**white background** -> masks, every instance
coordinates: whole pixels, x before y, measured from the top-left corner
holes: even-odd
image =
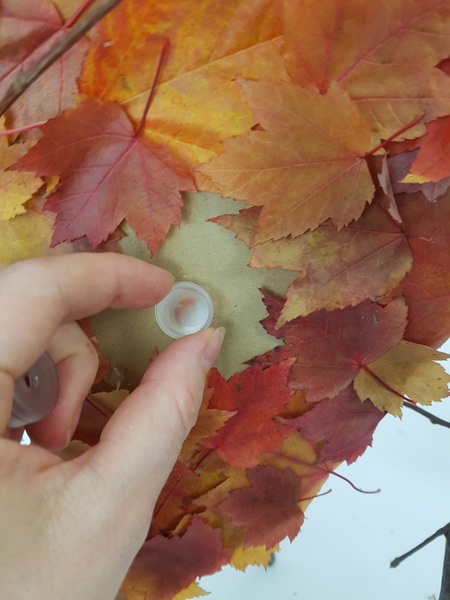
[[[228,566],[219,573],[199,580],[201,587],[211,593],[209,600],[295,600],[430,600],[439,597],[445,542],[445,538],[439,538],[394,569],[389,568],[390,561],[414,547],[450,521],[450,429],[436,425],[405,407],[403,420],[387,415],[381,422],[374,435],[373,446],[352,465],[342,464],[337,471],[348,478],[358,487],[368,490],[382,489],[379,494],[369,495],[358,493],[345,482],[331,475],[322,490],[332,489],[332,493],[314,500],[307,509],[305,521],[299,535],[292,544],[287,540],[282,542],[274,564],[265,571],[263,567],[248,567],[244,574]],[[450,397],[424,409],[450,422]],[[450,354],[450,341],[440,349]]]

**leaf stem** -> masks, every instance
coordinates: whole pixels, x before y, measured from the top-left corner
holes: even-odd
[[[401,564],[404,560],[408,558],[416,552],[424,547],[434,540],[442,535],[450,534],[450,522],[446,525],[438,530],[432,535],[408,552],[394,559],[390,564],[390,568],[395,568]]]
[[[10,86],[3,97],[0,101],[0,116],[4,114],[10,107],[31,85],[35,81],[52,65],[80,39],[84,36],[86,32],[90,29],[118,4],[122,0],[105,0],[101,4],[96,7],[87,15],[76,23],[74,27],[61,37],[59,41],[52,46],[41,58],[13,80]]]
[[[145,106],[141,120],[135,134],[135,140],[139,137],[145,122],[155,90],[157,83],[162,67],[167,46],[168,42],[167,38],[162,38],[162,48],[158,64],[152,85],[147,102]]]
[[[358,488],[348,479],[342,475],[334,471],[332,471],[328,469],[324,469],[321,467],[316,467],[319,469],[323,471],[327,472],[331,475],[334,475],[350,484],[352,488],[361,493],[368,494],[373,494],[380,493],[381,490],[379,489],[372,491],[368,491],[362,490]]]
[[[326,492],[320,493],[315,495],[315,496],[305,498],[301,498],[301,499],[297,501],[297,503],[305,501],[310,500],[323,496],[327,495],[332,492],[332,489],[330,489]]]
[[[402,133],[419,123],[424,117],[423,113],[417,117],[409,124],[398,131],[380,144],[372,150],[363,155],[363,158],[366,158],[372,155]]]
[[[189,498],[191,500],[195,499],[194,498],[188,494],[185,493],[181,491],[171,487],[166,484],[164,486],[165,490],[166,489],[173,493],[174,493],[181,496]]]
[[[367,372],[377,381],[390,392],[396,395],[409,403],[415,404],[415,402],[408,398],[404,396],[392,388],[381,379],[372,371],[366,366],[366,365],[362,364],[360,366]]]
[[[192,471],[196,471],[196,470],[200,465],[213,451],[213,449],[209,449],[203,457],[199,460],[195,466],[191,468]]]
[[[450,422],[444,420],[415,405],[409,403],[404,405],[404,406],[409,408],[414,411],[429,419],[432,424],[436,424],[440,425],[444,427],[450,428]]]
[[[93,407],[103,416],[107,419],[109,420],[111,417],[108,415],[97,406],[93,401],[89,399],[89,396],[86,396],[85,401]]]
[[[84,1],[78,8],[75,12],[64,24],[64,28],[66,29],[70,28],[87,6],[92,0],[84,0]]]
[[[4,131],[0,131],[0,137],[3,136],[18,134],[32,129],[40,127],[46,123],[48,121],[42,121],[44,122],[40,122],[28,125],[14,129]]]

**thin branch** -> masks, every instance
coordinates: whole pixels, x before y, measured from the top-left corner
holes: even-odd
[[[433,535],[428,538],[423,542],[408,552],[401,556],[393,560],[390,565],[391,568],[395,568],[399,565],[406,559],[412,555],[416,552],[424,547],[434,540],[442,535],[450,534],[450,522],[447,525],[436,531]]]
[[[434,415],[415,405],[409,403],[405,403],[404,406],[411,409],[425,417],[429,419],[431,423],[440,425],[445,427],[450,428],[450,422],[444,420]]]
[[[450,600],[450,532],[445,533],[446,541],[446,546],[444,558],[443,571],[439,600]]]
[[[30,86],[45,71],[53,64],[79,40],[99,21],[118,4],[122,0],[105,0],[87,15],[76,23],[71,30],[67,33],[35,63],[22,74],[18,76],[14,79],[6,93],[0,102],[0,116],[2,116],[10,107]]]

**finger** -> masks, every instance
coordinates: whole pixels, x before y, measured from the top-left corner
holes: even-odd
[[[27,427],[27,432],[33,442],[49,449],[61,449],[66,446],[72,435],[81,412],[82,404],[92,385],[98,368],[98,356],[91,342],[76,323],[67,323],[59,327],[47,349],[57,367],[59,382],[59,393],[58,402],[53,412],[42,420]]]
[[[34,363],[49,344],[59,324],[64,321],[71,321],[94,314],[109,306],[115,308],[145,308],[158,303],[171,289],[174,279],[168,272],[131,257],[112,253],[96,254],[84,254],[80,254],[24,261],[0,271],[0,370],[10,374],[14,380]]]
[[[175,462],[183,442],[196,420],[202,398],[205,382],[205,376],[220,349],[225,331],[221,328],[215,331],[210,329],[175,341],[159,356],[146,372],[141,384],[121,405],[107,424],[102,433],[100,443],[92,453],[90,461],[102,475],[102,480],[106,485],[113,486],[120,482],[115,494],[124,494],[138,485],[142,509],[149,519],[149,505],[155,501]]]

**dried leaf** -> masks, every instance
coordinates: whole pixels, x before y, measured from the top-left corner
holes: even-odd
[[[88,97],[75,109],[67,111],[62,115],[51,120],[42,127],[43,138],[21,159],[13,167],[22,171],[34,171],[40,176],[61,175],[60,183],[45,204],[45,208],[57,213],[52,245],[87,235],[93,248],[106,239],[125,217],[140,239],[144,239],[153,254],[165,237],[172,223],[180,225],[182,200],[180,191],[192,189],[192,182],[165,148],[154,146],[135,136],[134,131],[123,110],[116,104],[100,102]]]
[[[248,101],[264,131],[255,131],[223,141],[225,153],[194,169],[210,178],[223,196],[244,200],[249,204],[263,206],[253,244],[260,244],[272,239],[277,240],[290,234],[295,237],[314,229],[330,217],[338,230],[361,215],[366,203],[372,200],[375,189],[366,163],[362,158],[368,151],[371,144],[370,124],[360,117],[355,104],[338,85],[332,85],[325,96],[289,83],[239,81]]]
[[[296,428],[309,440],[313,442],[325,442],[318,455],[317,462],[341,462],[345,459],[349,465],[363,454],[367,447],[372,445],[372,435],[384,415],[368,400],[362,403],[351,385],[331,399],[324,399],[311,411],[297,418],[282,421],[291,426]]]
[[[283,339],[286,344],[252,360],[266,367],[279,363],[288,358],[297,357],[289,375],[289,386],[295,389],[304,389],[308,402],[317,402],[325,398],[332,398],[351,383],[362,367],[372,362],[399,343],[405,330],[407,310],[403,298],[398,298],[383,308],[377,304],[366,301],[356,306],[329,312],[323,310],[312,313],[306,317],[300,317],[284,325],[277,330],[276,325],[283,308],[283,303],[266,294],[263,299],[269,314],[262,322],[267,332]]]
[[[219,456],[233,466],[243,468],[251,467],[257,464],[259,455],[265,451],[278,446],[291,432],[288,427],[272,419],[289,400],[293,392],[286,386],[288,375],[294,360],[290,359],[262,372],[259,366],[252,367],[241,374],[237,373],[226,383],[218,372],[214,369],[207,384],[215,389],[209,407],[224,410],[237,411],[217,433],[215,437],[203,441],[203,445],[217,450]]]
[[[229,498],[218,507],[219,512],[231,519],[235,526],[248,526],[245,538],[244,548],[264,545],[268,551],[281,541],[287,536],[292,541],[297,535],[303,522],[303,513],[296,504],[300,499],[300,481],[293,471],[289,469],[282,471],[273,467],[257,466],[248,470],[248,477],[252,487],[231,492]]]
[[[198,517],[194,516],[192,523],[183,537],[175,535],[169,539],[162,536],[157,536],[151,540],[144,543],[136,557],[121,587],[125,593],[128,600],[142,600],[142,589],[148,595],[159,600],[171,600],[178,593],[192,584],[196,578],[211,574],[221,570],[222,566],[229,563],[232,553],[232,548],[223,548],[219,529],[215,530],[202,522]]]
[[[447,2],[440,0],[403,0],[363,2],[359,0],[340,1],[336,0],[291,0],[285,3],[286,67],[294,82],[325,92],[337,80],[357,103],[362,116],[368,120],[384,140],[423,113],[425,123],[450,112],[450,81],[444,73],[435,67],[440,60],[448,57],[450,49],[450,15]],[[413,138],[425,133],[422,123],[402,134],[403,137]]]
[[[379,358],[374,363],[367,365],[371,372],[362,369],[354,381],[354,388],[362,401],[368,398],[381,410],[386,410],[392,414],[401,417],[402,413],[403,399],[398,395],[407,396],[414,402],[426,405],[439,401],[449,395],[448,386],[450,376],[442,366],[432,361],[440,361],[448,359],[450,355],[416,344],[403,340],[395,347]]]
[[[177,159],[188,169],[222,152],[219,140],[246,132],[256,122],[238,85],[234,80],[237,76],[252,79],[288,80],[280,50],[283,41],[282,0],[153,0],[128,0],[117,7],[98,25],[90,54],[86,62],[81,80],[81,92],[104,99],[121,102],[133,123],[139,122],[151,84],[151,75],[155,70],[160,54],[160,35],[168,39],[170,49],[145,126],[145,136],[154,143],[166,145]]]

